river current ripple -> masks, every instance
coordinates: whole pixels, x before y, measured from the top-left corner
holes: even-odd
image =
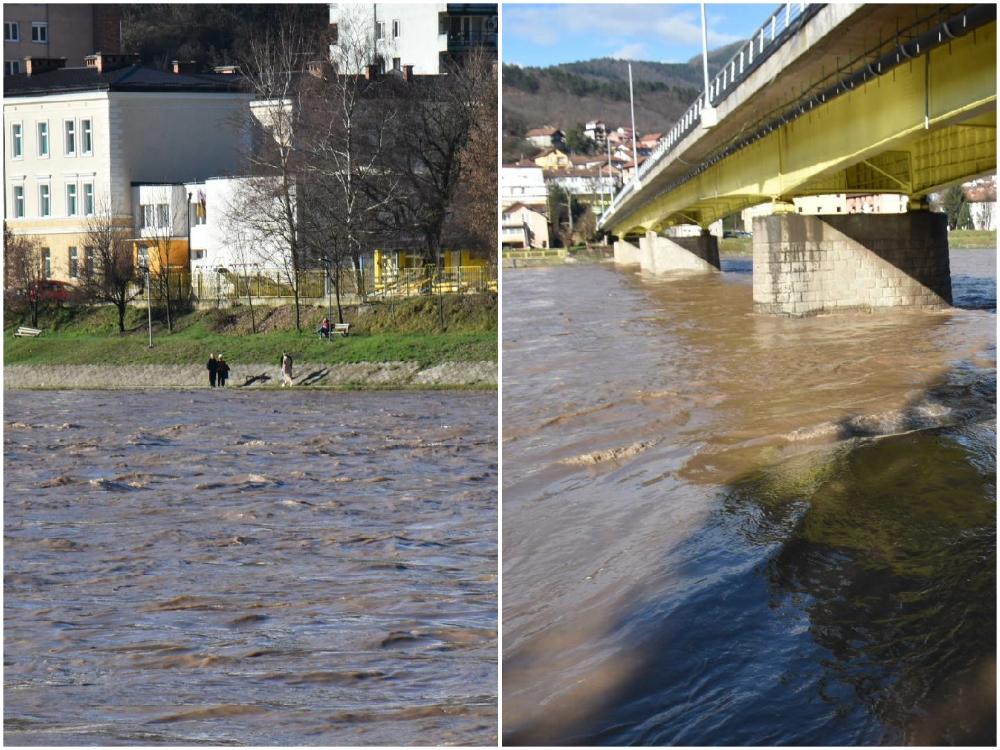
[[[786,318],[752,313],[752,261],[726,258],[721,275],[652,278],[608,265],[508,270],[503,279],[504,740],[510,744],[852,745],[857,744],[995,744],[996,516],[996,251],[952,252],[955,310]]]
[[[6,392],[5,397],[4,739],[7,744],[492,744],[496,738],[497,477],[496,394],[205,391]]]

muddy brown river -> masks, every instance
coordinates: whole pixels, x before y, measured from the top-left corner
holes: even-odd
[[[724,258],[723,274],[682,278],[650,277],[604,264],[505,271],[503,281],[503,736],[506,743],[739,745],[996,744],[996,594],[996,252],[970,249],[951,253],[956,308],[942,312],[893,312],[792,319],[752,313],[752,261]]]
[[[5,392],[4,410],[4,738],[6,744],[249,744],[254,745],[495,744],[497,735],[497,395],[462,393],[214,392],[206,391]]]

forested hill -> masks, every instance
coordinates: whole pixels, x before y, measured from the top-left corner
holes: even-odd
[[[601,119],[611,126],[626,125],[629,119],[628,62],[623,60],[602,58],[541,68],[503,65],[504,135],[518,137],[530,128],[548,124],[567,130],[588,120]],[[666,130],[697,96],[702,88],[703,78],[701,56],[684,63],[632,61],[636,114],[636,126],[640,133]],[[738,49],[741,42],[711,51],[709,57],[710,71],[713,75]]]
[[[328,5],[296,4],[230,4],[134,3],[122,5],[122,31],[124,50],[139,53],[144,64],[166,69],[172,60],[194,61],[202,67],[236,63],[247,54],[251,38],[267,32],[276,32],[282,27],[294,22],[304,29],[325,30],[329,20]]]

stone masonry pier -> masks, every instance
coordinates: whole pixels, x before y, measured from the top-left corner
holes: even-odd
[[[906,307],[919,308],[942,308],[952,304],[946,215],[923,211],[901,214],[858,214],[838,216],[810,216],[783,214],[755,218],[753,237],[753,300],[756,311],[798,316],[837,311]]]

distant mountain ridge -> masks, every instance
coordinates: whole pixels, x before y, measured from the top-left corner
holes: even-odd
[[[629,61],[610,58],[599,58],[547,67],[521,67],[505,64],[502,71],[504,124],[503,131],[509,147],[505,151],[514,149],[514,141],[530,128],[551,125],[566,130],[589,120],[600,119],[610,126],[629,125],[628,68]],[[697,97],[703,87],[701,55],[683,63],[665,63],[646,61],[632,61],[636,114],[636,127],[640,133],[666,131]],[[709,52],[710,74],[714,75],[738,50],[742,41]]]

